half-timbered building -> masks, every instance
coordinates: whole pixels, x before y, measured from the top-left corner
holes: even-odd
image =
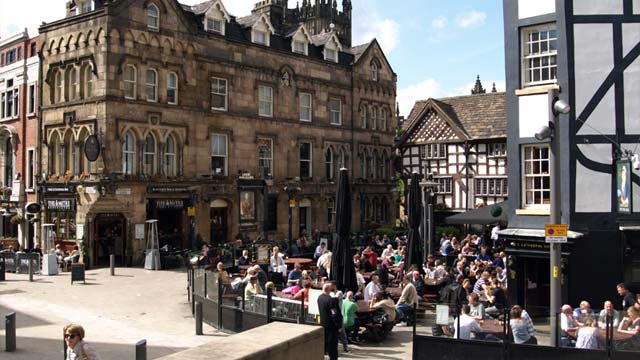
[[[508,195],[506,140],[505,93],[492,92],[487,94],[478,94],[421,101],[416,102],[407,120],[408,125],[396,144],[402,159],[402,176],[407,179],[413,171],[435,175],[433,180],[439,183],[434,195],[433,203],[437,218],[442,218],[453,213],[505,201]]]

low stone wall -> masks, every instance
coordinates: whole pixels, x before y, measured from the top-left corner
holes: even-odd
[[[195,360],[215,358],[229,360],[297,360],[301,359],[310,360],[324,360],[324,332],[322,327],[318,326],[292,324],[281,322],[273,322],[268,324],[227,337],[216,339],[206,344],[160,358],[164,360],[176,359],[185,360]]]

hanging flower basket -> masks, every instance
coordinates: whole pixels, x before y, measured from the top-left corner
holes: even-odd
[[[24,223],[25,220],[23,216],[19,215],[15,215],[11,217],[10,221],[12,224],[16,224],[16,225]]]

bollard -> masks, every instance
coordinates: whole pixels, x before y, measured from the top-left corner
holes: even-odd
[[[112,254],[110,256],[110,272],[111,276],[114,276],[115,274],[115,256],[116,255]]]
[[[29,281],[32,282],[33,280],[33,271],[32,258],[31,254],[28,254],[27,258],[28,262],[28,267]]]
[[[196,330],[196,335],[203,335],[203,306],[202,302],[196,301],[195,304],[195,316],[196,324],[195,322]]]
[[[16,350],[16,328],[15,311],[6,315],[5,326],[5,337],[6,341],[5,350],[7,352],[12,352]]]
[[[138,341],[135,345],[135,360],[146,360],[147,358],[147,351],[146,347],[147,343],[146,339],[145,339]]]

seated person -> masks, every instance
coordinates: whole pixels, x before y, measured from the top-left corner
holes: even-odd
[[[31,251],[31,253],[37,253],[41,258],[43,255],[43,253],[39,243],[35,243],[34,246],[34,247]]]
[[[453,253],[454,249],[452,245],[450,240],[445,240],[442,245],[440,249],[441,256],[442,255],[446,256]]]
[[[368,271],[373,271],[376,269],[378,262],[378,257],[376,253],[372,250],[370,245],[369,245],[363,250],[362,255],[367,258],[365,259],[367,260],[364,265],[365,269],[365,271],[370,272]]]
[[[383,311],[388,317],[388,321],[395,322],[397,314],[394,301],[388,297],[386,293],[380,291],[375,294],[372,304],[370,304],[370,309],[379,309]]]
[[[290,271],[288,275],[287,282],[287,286],[291,286],[298,285],[300,284],[300,280],[302,276],[301,266],[299,263],[295,263],[294,266],[294,270]]]
[[[492,279],[488,287],[487,298],[489,302],[489,307],[484,312],[490,315],[496,317],[500,316],[506,306],[506,296],[502,288],[498,279]]]
[[[583,319],[584,326],[580,328],[577,333],[577,337],[575,347],[582,349],[598,349],[598,342],[596,337],[596,333],[597,329],[595,326],[595,321],[592,317],[588,316]]]
[[[255,295],[257,294],[261,294],[262,290],[258,282],[258,278],[256,276],[252,276],[250,279],[249,283],[245,288],[244,294],[245,300],[245,301],[250,303],[253,304]]]
[[[573,341],[576,337],[579,327],[574,318],[573,317],[572,309],[570,305],[566,304],[562,306],[560,317],[561,329],[562,331],[560,343],[561,346],[573,346]]]
[[[316,259],[323,255],[324,251],[326,250],[326,246],[324,242],[322,242],[316,247],[313,258]]]
[[[470,310],[469,305],[465,304],[461,306],[461,314],[454,322],[454,337],[461,339],[468,340],[472,339],[472,333],[477,333],[483,331],[476,319],[469,315]],[[460,332],[458,333],[458,328]]]
[[[629,316],[623,318],[618,327],[618,332],[635,335],[640,334],[640,312],[632,306],[627,309],[627,315]]]
[[[60,244],[56,244],[55,247],[54,253],[59,263],[62,263],[65,256],[65,255],[62,249],[61,248]]]
[[[413,276],[412,283],[416,289],[417,294],[421,297],[424,295],[425,289],[425,285],[424,280],[421,275],[419,271],[413,271],[412,276]]]
[[[584,320],[587,316],[593,318],[591,319],[595,318],[595,314],[592,309],[591,310],[590,303],[584,300],[580,302],[580,307],[573,310],[573,316],[579,326],[584,326],[583,321],[584,323]]]
[[[386,259],[391,257],[394,256],[394,252],[393,247],[390,243],[382,252],[381,254],[381,258]]]
[[[599,313],[598,322],[598,326],[601,328],[606,328],[607,319],[608,315],[612,317],[612,327],[619,327],[620,318],[619,313],[614,309],[611,301],[605,301],[603,310]]]
[[[491,262],[492,260],[492,256],[487,252],[487,248],[486,246],[482,246],[480,252],[476,256],[478,260],[485,262]]]
[[[372,275],[371,277],[371,281],[367,285],[364,290],[364,300],[368,302],[372,301],[376,293],[380,292],[381,291],[380,284],[379,286],[380,281],[378,275]]]
[[[474,292],[470,293],[467,298],[469,305],[470,310],[469,315],[473,318],[477,320],[483,320],[485,315],[485,311],[484,306],[479,300],[479,295]]]
[[[80,255],[79,249],[78,245],[74,245],[72,253],[68,256],[63,259],[64,263],[65,263],[68,265],[69,265],[73,263],[77,263],[79,261]]]
[[[301,289],[295,294],[291,297],[295,300],[301,300],[304,296],[304,301],[307,302],[309,301],[309,291],[311,287],[311,282],[309,281],[304,281],[302,285],[302,289]]]
[[[249,251],[246,249],[242,251],[242,255],[241,256],[238,260],[238,265],[242,266],[251,264],[251,260],[249,257]]]
[[[216,271],[218,274],[219,280],[222,284],[227,285],[231,283],[231,278],[226,270],[225,271],[224,265],[222,262],[218,262],[216,266]]]

